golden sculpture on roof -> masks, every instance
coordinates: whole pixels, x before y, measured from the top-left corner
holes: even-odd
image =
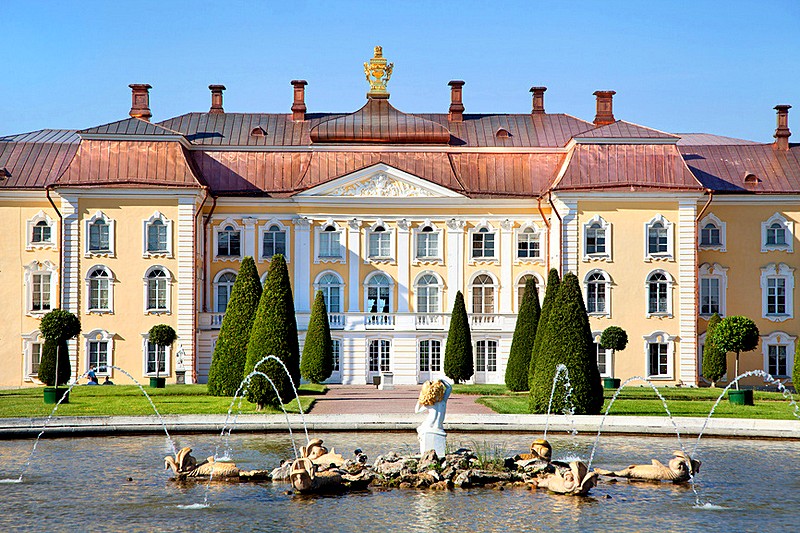
[[[393,63],[388,63],[382,54],[382,46],[375,46],[374,51],[374,57],[368,62],[364,62],[364,70],[367,80],[370,85],[370,90],[367,94],[367,97],[388,98],[389,96],[386,86],[391,76],[393,68]]]

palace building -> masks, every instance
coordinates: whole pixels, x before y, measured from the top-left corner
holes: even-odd
[[[38,320],[52,308],[65,308],[81,317],[82,333],[69,347],[75,377],[94,367],[116,364],[141,379],[159,372],[171,381],[205,382],[225,308],[243,256],[252,256],[264,274],[274,254],[284,254],[290,270],[301,343],[316,290],[324,292],[338,361],[331,383],[370,384],[375,376],[391,371],[395,384],[413,384],[441,376],[450,312],[458,290],[465,295],[474,345],[475,383],[502,383],[523,286],[533,276],[543,297],[548,268],[574,272],[583,283],[585,303],[596,335],[611,324],[623,327],[630,337],[628,348],[614,354],[597,347],[601,375],[623,379],[640,375],[666,385],[701,386],[700,361],[707,322],[712,314],[749,316],[762,332],[758,349],[741,355],[741,370],[762,369],[776,377],[790,378],[800,326],[795,316],[795,226],[800,217],[800,145],[789,144],[788,105],[778,105],[775,143],[766,144],[702,133],[671,134],[614,118],[613,91],[596,91],[597,114],[591,121],[545,110],[545,87],[532,87],[532,110],[521,114],[467,114],[462,101],[463,81],[450,81],[451,103],[445,113],[403,113],[391,105],[387,85],[392,69],[379,49],[364,67],[370,84],[365,105],[354,112],[312,113],[305,105],[306,81],[292,81],[293,101],[286,113],[226,113],[223,107],[223,85],[211,85],[211,108],[151,123],[149,85],[133,84],[129,118],[84,130],[43,130],[0,138],[0,284],[7,311],[0,325],[0,386],[35,386],[42,341]],[[179,337],[167,352],[148,342],[147,333],[158,322],[173,325]]]

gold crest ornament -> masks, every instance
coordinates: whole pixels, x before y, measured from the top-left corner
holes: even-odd
[[[392,73],[393,67],[393,63],[388,63],[382,54],[382,46],[375,46],[374,51],[374,57],[364,64],[364,70],[367,80],[370,85],[370,90],[367,94],[367,98],[388,98],[389,94],[386,87]]]

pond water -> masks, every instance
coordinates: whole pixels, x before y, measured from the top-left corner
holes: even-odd
[[[163,471],[163,457],[172,451],[164,436],[126,436],[116,437],[42,440],[23,482],[0,484],[0,531],[292,531],[637,531],[795,531],[800,513],[800,441],[778,441],[702,439],[696,457],[704,462],[695,487],[703,504],[698,507],[691,487],[682,485],[602,482],[586,498],[562,496],[516,488],[455,490],[451,492],[378,489],[336,496],[315,497],[286,494],[290,486],[283,483],[213,483],[208,491],[203,483],[180,485],[168,480],[170,472]],[[676,438],[603,436],[593,465],[614,469],[656,458],[665,463],[678,446]],[[271,468],[293,453],[287,434],[234,434],[230,440],[233,460],[242,468]],[[412,455],[418,448],[414,432],[395,433],[336,433],[315,435],[347,457],[359,446],[372,460],[390,450]],[[463,445],[484,454],[510,455],[526,451],[535,434],[468,434],[448,433],[448,447]],[[0,478],[17,478],[34,441],[4,441],[0,446]],[[552,435],[555,458],[588,457],[595,436]],[[212,455],[220,437],[208,435],[176,435],[176,447],[191,446],[197,459]],[[687,449],[692,450],[694,439],[684,438]],[[209,507],[200,507],[207,495]]]

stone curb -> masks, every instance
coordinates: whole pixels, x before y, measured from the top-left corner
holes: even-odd
[[[46,428],[45,437],[111,435],[156,434],[164,431],[162,424],[156,416],[117,416],[75,417],[65,416],[52,419]],[[308,414],[305,418],[309,432],[357,431],[414,431],[424,418],[419,415],[391,414],[360,415],[318,415]],[[711,418],[704,432],[704,436],[796,439],[800,439],[800,420],[778,420]],[[543,432],[547,419],[546,415],[502,415],[451,414],[446,417],[445,428],[450,431],[469,432]],[[676,428],[667,417],[644,417],[612,416],[605,419],[602,428],[602,434],[675,435]],[[169,433],[220,433],[226,423],[226,415],[169,415],[162,417]],[[233,432],[287,432],[286,418],[282,415],[265,415],[250,414],[238,416]],[[19,439],[35,437],[41,433],[46,417],[0,419],[0,439]],[[581,434],[596,434],[602,421],[602,416],[575,416],[568,419],[562,415],[550,417],[549,430],[554,433],[567,432],[574,428]],[[681,435],[697,436],[702,428],[706,418],[678,417],[673,420]],[[289,415],[292,430],[302,430],[302,421],[300,415]]]

